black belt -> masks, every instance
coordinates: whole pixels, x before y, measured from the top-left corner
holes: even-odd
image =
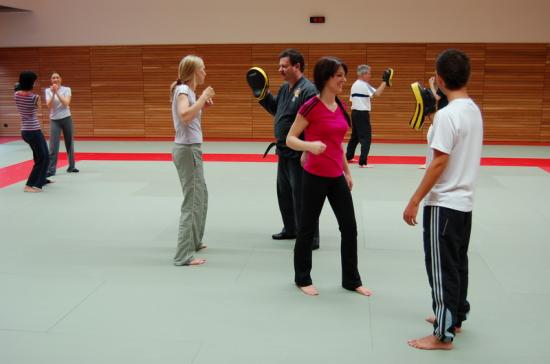
[[[272,144],[271,142],[265,151],[263,155],[263,158],[267,157],[266,156],[272,148],[278,144],[277,142],[272,142]]]

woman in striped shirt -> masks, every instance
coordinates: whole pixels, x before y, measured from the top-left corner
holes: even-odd
[[[22,71],[19,77],[19,91],[15,92],[14,97],[17,109],[21,117],[21,134],[22,138],[31,148],[33,152],[34,165],[29,176],[23,192],[41,192],[44,185],[50,181],[46,179],[46,175],[49,162],[48,148],[37,116],[37,111],[40,104],[40,96],[32,92],[33,86],[38,76],[32,71]]]

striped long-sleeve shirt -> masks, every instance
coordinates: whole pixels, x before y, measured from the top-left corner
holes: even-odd
[[[41,128],[40,123],[37,116],[37,101],[39,96],[31,92],[19,91],[14,94],[14,98],[16,105],[18,111],[21,117],[21,131],[27,131],[40,130]]]

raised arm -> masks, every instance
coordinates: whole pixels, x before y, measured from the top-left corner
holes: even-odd
[[[384,91],[387,86],[386,82],[384,81],[381,82],[381,83],[374,93],[372,97],[377,97],[381,95]]]
[[[193,105],[190,105],[189,100],[187,95],[182,93],[177,96],[177,112],[181,120],[185,125],[189,125],[199,112],[206,104],[210,99],[214,97],[215,93],[212,87],[208,86],[203,92]]]
[[[273,96],[269,91],[261,101],[260,99],[259,103],[266,111],[272,115],[276,115],[275,114],[277,110],[277,96]]]
[[[71,95],[69,95],[65,96],[60,93],[59,92],[59,86],[55,84],[51,86],[50,85],[49,91],[50,92],[46,91],[46,103],[49,109],[53,107],[53,100],[56,96],[57,97],[61,104],[67,107],[70,105],[71,97]]]
[[[437,101],[438,101],[442,98],[441,97],[437,92],[437,90],[435,86],[435,77],[433,76],[429,78],[429,83],[430,89],[432,93],[436,100]]]
[[[61,94],[57,91],[59,91],[58,89],[55,94],[58,98],[62,105],[66,106],[67,108],[70,104],[71,100],[71,95],[67,95],[65,96]]]

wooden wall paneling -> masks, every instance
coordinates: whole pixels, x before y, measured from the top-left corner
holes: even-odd
[[[45,94],[45,89],[49,87],[51,83],[50,79],[52,72],[56,72],[60,73],[64,85],[70,87],[72,94],[70,106],[74,129],[74,135],[77,137],[88,137],[94,135],[94,122],[92,104],[90,61],[90,51],[89,47],[47,47],[43,48],[39,48],[40,68],[41,92],[44,110],[43,117],[44,125],[49,125],[49,111],[46,105]],[[45,131],[49,136],[49,126],[46,126]]]
[[[134,137],[173,137],[168,85],[177,77],[177,64],[183,55],[195,52],[206,60],[207,82],[216,88],[215,107],[206,111],[203,118],[205,137],[273,139],[273,118],[259,106],[253,98],[245,80],[245,72],[250,66],[257,65],[265,69],[270,77],[272,91],[276,93],[282,81],[278,71],[278,55],[284,48],[293,47],[303,52],[306,60],[306,77],[311,78],[311,71],[316,60],[322,55],[334,55],[343,59],[349,66],[349,80],[342,98],[346,98],[355,77],[355,65],[364,61],[373,67],[372,85],[378,87],[383,70],[390,65],[395,69],[394,86],[373,102],[372,122],[374,138],[379,140],[390,139],[425,141],[425,131],[417,132],[409,128],[408,123],[415,107],[409,83],[421,80],[427,87],[427,79],[433,72],[435,58],[441,50],[451,47],[464,50],[472,59],[472,75],[469,86],[470,94],[482,109],[485,121],[485,138],[489,141],[535,142],[550,141],[550,44],[264,44],[242,45],[178,45],[86,47],[0,48],[0,135],[18,136],[20,120],[14,104],[12,90],[21,70],[32,69],[40,75],[35,91],[43,96],[43,89],[49,85],[49,77],[53,70],[61,71],[65,84],[73,88],[72,108],[77,136]],[[48,110],[43,108],[44,133],[48,133]]]
[[[143,81],[142,48],[138,46],[106,46],[104,47],[91,47],[90,51],[94,124],[94,136],[127,137],[145,137]]]
[[[185,55],[197,53],[195,47],[190,46],[153,45],[155,46],[143,46],[142,50],[143,64],[143,79],[145,118],[145,137],[173,137],[175,133],[172,119],[171,106],[171,100],[169,94],[169,87],[178,77],[179,62]],[[209,75],[207,75],[207,83],[209,79]]]
[[[541,124],[541,141],[546,142],[550,142],[550,43],[546,47],[546,59],[545,70],[544,89],[543,108]]]
[[[547,46],[539,44],[487,44],[485,72],[484,97],[483,103],[485,140],[513,141],[518,140],[526,140],[539,141],[542,110],[543,87],[547,54]]]
[[[338,96],[346,105],[351,117],[351,103],[349,100],[351,87],[357,78],[356,70],[358,65],[367,63],[366,44],[312,44],[309,48],[309,55],[308,70],[312,77],[312,83],[313,81],[313,69],[317,61],[324,56],[333,56],[338,58],[344,62],[348,68],[347,81],[343,88],[342,93]],[[348,139],[351,135],[351,127],[346,136]]]
[[[245,75],[252,61],[251,52],[251,45],[198,45],[196,48],[197,54],[203,58],[206,66],[207,77],[204,86],[212,86],[216,93],[214,100],[214,106],[207,109],[203,114],[202,121],[204,136],[211,138],[252,138],[252,119],[251,114],[250,91],[245,79]],[[201,94],[203,87],[197,89],[197,96]]]
[[[0,117],[0,136],[20,136],[20,126],[21,120],[13,99],[13,88],[19,77],[20,72],[26,70],[31,70],[38,74],[39,72],[39,57],[37,48],[0,48],[0,86]],[[38,79],[34,87],[34,92],[40,94],[41,85]]]
[[[425,141],[424,134],[409,127],[409,122],[415,109],[415,101],[410,88],[411,83],[422,80],[425,74],[426,44],[367,44],[367,63],[372,67],[372,78],[370,83],[376,88],[380,86],[382,73],[388,67],[394,68],[393,87],[385,89],[384,93],[372,101],[371,121],[374,139],[397,139]]]
[[[303,44],[256,44],[252,46],[252,62],[249,66],[257,66],[262,68],[268,74],[270,85],[270,90],[275,96],[284,81],[278,71],[279,55],[282,51],[288,48],[294,48],[298,50],[304,55],[304,59],[307,69],[308,63],[308,46]],[[262,107],[258,103],[252,96],[249,89],[250,101],[252,105],[253,133],[254,138],[274,139],[273,117]]]

